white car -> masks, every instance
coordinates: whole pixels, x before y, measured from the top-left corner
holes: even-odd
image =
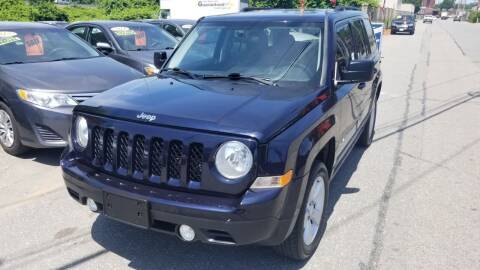
[[[434,18],[435,20],[434,16],[429,15],[425,15],[427,16],[424,16],[423,21],[423,23],[433,23]]]

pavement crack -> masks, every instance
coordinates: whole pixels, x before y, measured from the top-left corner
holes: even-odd
[[[439,27],[446,32],[453,41],[464,57],[465,55],[466,57],[466,53],[465,52],[458,42],[452,34],[446,29],[442,26]]]
[[[386,219],[394,186],[397,178],[399,168],[402,162],[402,157],[400,154],[403,146],[404,136],[403,130],[397,133],[397,143],[395,147],[393,161],[394,159],[393,165],[391,170],[381,198],[379,208],[377,214],[377,221],[375,227],[375,233],[373,239],[373,246],[370,253],[366,269],[377,269],[377,268],[384,245],[384,234]],[[405,109],[403,113],[403,120],[401,124],[401,128],[405,127],[408,122],[408,117],[410,110],[410,98],[413,87],[417,65],[416,63],[412,70],[406,96],[406,102]]]

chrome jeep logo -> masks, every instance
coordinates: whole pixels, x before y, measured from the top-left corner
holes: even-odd
[[[156,120],[156,116],[154,115],[150,115],[143,112],[141,114],[137,115],[137,119],[145,120],[151,122],[155,120]]]

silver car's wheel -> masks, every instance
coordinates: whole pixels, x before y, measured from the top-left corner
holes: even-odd
[[[303,240],[306,246],[312,244],[316,237],[319,231],[323,214],[324,205],[325,197],[325,187],[324,180],[322,176],[318,176],[315,180],[311,188],[309,193],[305,211],[303,226]]]
[[[9,148],[13,146],[15,137],[14,135],[14,131],[12,121],[9,115],[6,111],[2,110],[0,110],[0,141],[4,146]]]

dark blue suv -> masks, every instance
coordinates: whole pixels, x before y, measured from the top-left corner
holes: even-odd
[[[85,102],[75,108],[70,146],[62,157],[62,169],[68,192],[74,199],[111,218],[137,226],[177,235],[182,240],[228,245],[259,244],[273,246],[281,253],[295,259],[309,259],[319,244],[326,221],[325,212],[330,181],[338,171],[351,150],[357,143],[365,147],[371,144],[374,132],[377,100],[382,84],[378,53],[373,32],[366,14],[357,11],[309,10],[303,12],[294,10],[268,10],[202,18],[162,67],[159,76],[132,81]]]

